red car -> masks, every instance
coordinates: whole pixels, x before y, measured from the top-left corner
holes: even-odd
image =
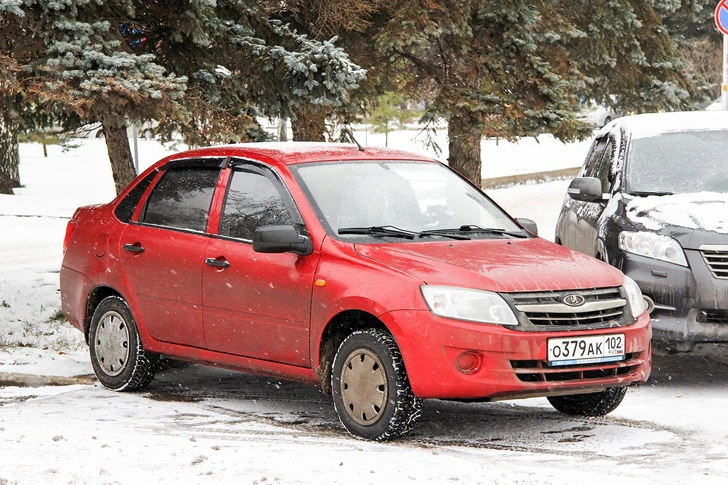
[[[397,150],[331,144],[263,143],[200,149],[168,156],[144,172],[111,203],[78,209],[68,225],[60,278],[63,313],[86,336],[94,369],[101,384],[114,390],[139,390],[151,383],[160,355],[317,384],[333,395],[334,406],[346,430],[357,436],[381,441],[407,432],[419,417],[423,398],[488,401],[545,395],[557,410],[573,415],[604,415],[619,406],[628,385],[645,382],[651,369],[650,322],[643,296],[634,282],[609,265],[536,237],[532,221],[516,222],[467,180],[437,161]]]

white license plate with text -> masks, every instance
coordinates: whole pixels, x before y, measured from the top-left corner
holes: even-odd
[[[549,365],[556,366],[611,362],[625,360],[625,334],[610,334],[604,335],[560,338],[552,338],[547,340],[547,358]]]

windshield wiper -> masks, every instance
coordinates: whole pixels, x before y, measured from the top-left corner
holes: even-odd
[[[478,233],[489,234],[506,235],[519,238],[527,238],[528,236],[522,232],[515,232],[500,228],[483,228],[476,225],[463,225],[457,228],[434,229],[420,232],[418,236],[429,235],[445,235],[455,233]],[[468,237],[463,235],[462,237]]]
[[[351,234],[358,235],[384,236],[395,237],[400,237],[410,239],[414,239],[418,234],[418,233],[398,228],[394,226],[372,226],[368,227],[347,227],[338,229],[338,234],[343,235]]]
[[[631,195],[640,196],[659,196],[674,195],[674,193],[665,191],[664,192],[652,191],[633,191],[629,192]]]

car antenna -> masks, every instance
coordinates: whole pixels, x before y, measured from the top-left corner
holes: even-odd
[[[350,141],[351,141],[356,144],[359,150],[360,151],[364,152],[365,150],[363,146],[357,141],[353,134],[353,132],[350,125],[347,122],[347,125],[343,128],[342,129],[342,134],[341,138],[343,141],[344,137],[348,137]]]

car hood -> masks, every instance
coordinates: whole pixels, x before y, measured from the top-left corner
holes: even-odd
[[[639,197],[624,197],[624,212],[627,219],[639,230],[645,230],[671,236],[678,240],[685,249],[698,249],[701,245],[708,244],[721,245],[728,244],[728,193],[701,192],[700,193]]]
[[[501,292],[512,292],[562,290],[621,286],[624,278],[620,271],[600,261],[539,238],[525,239],[493,239],[426,243],[362,244],[354,246],[357,253],[363,256],[416,276],[428,284],[456,286],[482,289]]]

